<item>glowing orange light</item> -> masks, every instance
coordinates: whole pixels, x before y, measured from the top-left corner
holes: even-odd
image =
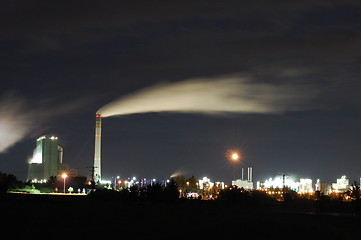
[[[242,160],[243,158],[243,156],[240,150],[238,149],[231,149],[226,152],[226,158],[232,161],[233,162],[237,162]]]
[[[237,153],[233,153],[231,157],[233,160],[238,160],[239,159],[239,155]]]

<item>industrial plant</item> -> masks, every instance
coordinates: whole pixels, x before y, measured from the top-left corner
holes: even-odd
[[[321,193],[321,194],[342,193],[346,192],[352,189],[351,185],[348,178],[344,175],[337,179],[335,183],[328,184],[324,182],[321,182],[319,178],[314,185],[312,179],[306,178],[300,178],[298,182],[294,177],[284,174],[280,174],[274,178],[270,178],[262,182],[257,181],[257,185],[256,190],[265,190],[267,191],[277,189],[282,189],[287,188],[298,193],[304,194],[305,193],[312,193],[316,191]],[[360,181],[361,184],[361,178]]]
[[[241,179],[239,179],[232,181],[232,185],[235,186],[239,187],[237,188],[242,188],[246,190],[253,190],[254,188],[252,178],[252,167],[248,167],[247,170],[247,180],[244,180],[244,168],[241,169]]]
[[[270,178],[264,181],[258,181],[254,187],[253,178],[253,167],[247,167],[247,177],[245,180],[245,170],[242,166],[241,171],[241,178],[237,179],[235,177],[230,186],[234,188],[242,189],[246,191],[258,190],[272,192],[276,189],[289,189],[300,194],[309,193],[313,193],[317,191],[323,194],[340,193],[345,192],[352,189],[348,179],[345,175],[335,181],[335,183],[329,184],[322,182],[318,178],[314,186],[312,179],[302,178],[298,181],[293,177],[286,174],[280,174],[274,178]],[[36,146],[28,163],[28,173],[27,182],[38,183],[46,183],[52,177],[58,177],[64,174],[63,152],[63,148],[59,143],[59,137],[47,134],[39,137],[36,141]],[[154,179],[150,180],[142,179],[138,181],[134,177],[121,180],[120,176],[114,177],[114,181],[102,179],[101,164],[101,143],[102,121],[102,115],[97,113],[95,120],[94,161],[91,170],[91,176],[88,182],[91,186],[99,185],[116,190],[126,189],[134,186],[143,187],[150,185],[159,184],[165,186],[169,183],[169,179],[158,181]],[[205,177],[197,181],[194,187],[190,187],[190,182],[183,186],[178,186],[185,196],[195,196],[196,192],[189,191],[191,189],[206,193],[210,196],[215,192],[228,187],[222,182],[213,183],[209,178]],[[232,161],[235,158],[233,152]],[[237,154],[238,161],[240,154]],[[65,184],[63,190],[65,193]],[[64,185],[66,180],[64,179]],[[213,189],[219,189],[216,191]]]
[[[33,152],[33,154],[29,161],[28,166],[28,176],[27,181],[42,181],[46,182],[52,176],[57,176],[62,166],[63,162],[63,148],[58,142],[58,137],[50,135],[43,135],[37,139],[36,143],[36,147]]]

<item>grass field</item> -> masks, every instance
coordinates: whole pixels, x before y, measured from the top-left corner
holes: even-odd
[[[239,239],[253,237],[257,239],[271,238],[284,239],[313,239],[317,238],[324,239],[360,239],[361,216],[356,214],[326,213],[288,211],[280,209],[266,208],[245,208],[240,206],[226,205],[213,201],[186,200],[169,203],[126,203],[114,200],[104,200],[83,196],[78,196],[15,194],[0,195],[1,225],[2,235],[12,235],[23,238],[33,236],[48,238],[71,237],[111,239],[206,239],[210,238]]]

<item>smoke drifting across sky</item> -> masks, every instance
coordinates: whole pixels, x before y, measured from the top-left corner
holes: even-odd
[[[99,109],[97,113],[105,117],[138,113],[157,112],[193,112],[210,114],[229,113],[280,113],[286,111],[290,111],[304,109],[309,101],[317,94],[310,85],[299,85],[256,83],[251,82],[249,77],[235,76],[224,76],[226,77],[206,78],[195,78],[173,83],[166,83],[155,85],[125,96],[106,105]]]
[[[110,116],[152,112],[187,112],[211,114],[232,113],[281,113],[287,111],[294,111],[306,109],[308,104],[315,97],[317,93],[311,85],[300,85],[259,83],[251,81],[252,79],[246,76],[223,76],[211,78],[198,78],[190,79],[173,83],[165,83],[152,86],[122,97],[100,108],[97,113],[101,114],[105,118]]]
[[[10,95],[5,95],[0,101],[0,116],[1,114],[0,123],[0,153],[5,152],[8,148],[12,146],[17,142],[24,138],[29,132],[33,124],[31,116],[28,111],[25,110],[25,105],[23,100]]]
[[[28,137],[39,136],[40,134],[44,134],[47,129],[47,123],[51,119],[62,114],[71,112],[89,102],[85,97],[83,100],[69,102],[63,101],[61,105],[56,103],[56,99],[44,99],[38,102],[34,102],[28,101],[24,98],[19,96],[12,92],[9,92],[0,97],[0,153],[3,153],[20,141]]]

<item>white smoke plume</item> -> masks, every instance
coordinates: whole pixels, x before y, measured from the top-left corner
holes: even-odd
[[[229,113],[281,113],[287,111],[294,111],[304,109],[310,101],[316,94],[315,88],[309,85],[301,85],[258,83],[253,83],[249,77],[235,76],[227,76],[225,77],[188,79],[188,80],[172,83],[159,84],[122,97],[100,108],[97,113],[105,117],[138,113],[155,112],[193,112],[210,114]]]
[[[32,128],[31,128],[35,123],[31,120],[33,119],[30,114],[26,111],[24,101],[18,98],[8,95],[0,99],[0,153],[5,152],[9,148],[22,139],[29,133]]]
[[[12,93],[7,93],[0,97],[0,153],[4,153],[17,143],[26,138],[36,136],[46,130],[47,126],[45,126],[50,119],[75,110],[89,102],[88,98],[77,101],[62,101],[61,105],[57,104],[55,99],[43,99],[39,101],[31,103],[23,98],[11,92]]]

